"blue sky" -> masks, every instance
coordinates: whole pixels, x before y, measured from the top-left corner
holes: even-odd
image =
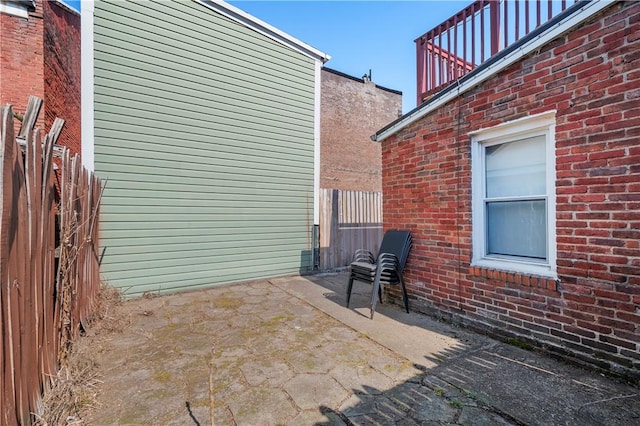
[[[259,1],[231,0],[231,4],[243,10],[331,56],[326,66],[359,78],[371,69],[373,81],[379,85],[403,92],[403,113],[407,112],[416,106],[415,39],[469,4],[470,1]]]
[[[416,106],[415,45],[412,41],[469,4],[472,0],[458,1],[317,1],[261,1],[229,0],[231,4],[327,54],[332,58],[326,66],[359,78],[371,69],[373,81],[379,85],[403,92],[403,113],[407,112]],[[71,6],[79,9],[79,1],[65,1]]]

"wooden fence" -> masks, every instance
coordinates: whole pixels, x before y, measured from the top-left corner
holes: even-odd
[[[14,114],[11,106],[2,107],[0,151],[0,211],[0,341],[0,425],[24,425],[33,423],[35,413],[40,412],[42,395],[51,384],[67,353],[70,342],[90,316],[94,299],[100,288],[99,265],[97,253],[99,204],[101,193],[101,182],[82,169],[78,157],[71,159],[67,149],[61,150],[60,160],[54,160],[54,152],[60,152],[55,143],[64,123],[57,118],[50,133],[43,137],[39,129],[32,129],[43,101],[31,97],[18,138],[14,132]]]
[[[320,189],[320,270],[324,271],[342,268],[350,264],[353,254],[358,249],[367,249],[376,254],[382,239],[382,195],[378,192],[366,192],[329,189]]]

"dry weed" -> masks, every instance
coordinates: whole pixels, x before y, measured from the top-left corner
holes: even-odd
[[[72,350],[67,361],[67,365],[59,370],[58,374],[52,378],[53,386],[46,391],[42,403],[42,413],[36,416],[35,425],[45,426],[56,425],[70,425],[83,424],[81,413],[95,403],[96,397],[96,388],[100,381],[98,377],[98,369],[94,359]]]
[[[101,287],[100,294],[97,300],[96,308],[93,321],[89,329],[85,334],[94,336],[112,333],[119,333],[123,331],[125,327],[130,324],[130,320],[128,316],[119,314],[117,308],[121,306],[123,302],[122,294],[120,290],[103,283]]]
[[[97,399],[98,386],[101,382],[95,354],[99,352],[105,338],[112,334],[122,332],[129,323],[128,317],[118,313],[118,308],[122,303],[122,297],[120,291],[103,283],[95,308],[93,319],[87,331],[72,343],[71,349],[57,375],[51,379],[52,385],[45,391],[42,401],[40,413],[34,414],[34,424],[38,426],[67,425],[76,425],[85,424],[84,413],[88,413],[96,403]]]

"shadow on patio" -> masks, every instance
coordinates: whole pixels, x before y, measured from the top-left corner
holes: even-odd
[[[347,424],[370,425],[395,424],[454,424],[477,425],[514,424],[621,425],[637,424],[640,419],[640,395],[637,388],[611,380],[597,373],[566,364],[540,354],[502,343],[478,334],[437,321],[421,314],[404,312],[400,306],[386,303],[378,306],[373,321],[368,318],[371,289],[369,285],[356,282],[350,310],[345,307],[348,273],[318,275],[304,278],[290,278],[285,281],[271,280],[274,284],[330,315],[379,344],[409,359],[422,372],[389,389],[370,387],[351,389],[352,395],[337,412],[326,405],[319,408],[329,418],[339,418]],[[336,424],[332,420],[318,424]]]

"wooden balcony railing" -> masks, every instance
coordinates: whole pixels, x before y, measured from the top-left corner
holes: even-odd
[[[528,34],[536,28],[581,0],[478,0],[415,40],[417,53],[417,104],[422,103],[435,93],[463,76],[491,57]]]

